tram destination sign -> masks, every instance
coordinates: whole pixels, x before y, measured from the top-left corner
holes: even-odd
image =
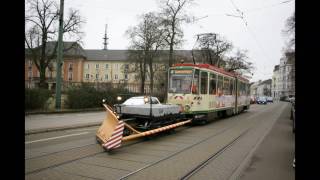
[[[193,70],[173,70],[172,69],[171,74],[192,74]]]

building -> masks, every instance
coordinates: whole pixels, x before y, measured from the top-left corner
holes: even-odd
[[[271,90],[272,96],[274,100],[279,100],[280,98],[280,94],[279,90],[280,92],[279,84],[280,78],[279,65],[276,65],[274,68],[272,78],[272,85]]]
[[[266,80],[265,80],[259,83],[257,89],[257,95],[260,96],[271,96],[271,88],[272,80],[270,79]]]
[[[279,76],[278,87],[279,97],[287,97],[293,95],[295,95],[295,61],[294,52],[289,52],[284,55],[286,56],[280,59],[279,72]]]
[[[270,79],[262,81],[260,80],[251,84],[250,89],[250,95],[254,97],[265,96],[271,96],[271,88],[272,80]]]
[[[83,65],[86,60],[86,54],[84,50],[78,43],[72,42],[64,42],[64,49],[65,49],[63,57],[64,58],[63,62],[62,71],[62,78],[65,86],[72,84],[83,83],[82,73],[83,75]],[[25,87],[29,88],[33,88],[39,85],[40,79],[40,74],[36,65],[31,59],[38,55],[37,53],[42,53],[39,51],[34,51],[26,50],[25,55]],[[54,56],[53,58],[49,63],[45,73],[46,80],[49,89],[54,89],[56,82],[56,56],[53,50],[55,48],[56,42],[47,42],[47,50],[46,54]]]
[[[258,92],[257,91],[259,83],[261,83],[261,80],[257,81],[259,82],[253,82],[250,87],[250,95],[253,97],[257,97],[258,96]]]
[[[126,50],[84,49],[76,42],[64,42],[64,50],[62,69],[63,88],[73,85],[84,83],[94,83],[98,87],[102,84],[109,84],[114,87],[124,83],[126,89],[132,92],[139,92],[140,85],[138,69],[136,67],[136,61],[130,57],[130,51]],[[167,60],[169,55],[167,50],[161,50],[161,56],[155,57],[153,62],[154,80],[154,87],[162,87],[165,80]],[[25,70],[25,88],[33,88],[38,86],[40,78],[39,72],[32,60],[32,52],[26,49]],[[56,82],[56,60],[54,57],[46,70],[46,80],[49,89],[54,89]],[[192,62],[192,54],[190,50],[174,50],[174,59],[175,63],[183,59],[186,62]],[[150,74],[147,68],[145,87],[145,91],[146,93],[150,91]],[[47,42],[47,54],[52,53],[57,42]]]

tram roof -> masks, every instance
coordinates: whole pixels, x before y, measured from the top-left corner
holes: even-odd
[[[171,67],[186,66],[188,66],[202,68],[215,71],[220,73],[226,75],[233,77],[237,77],[237,78],[247,82],[249,82],[249,80],[232,72],[228,72],[221,68],[219,68],[213,65],[207,64],[194,64],[188,63],[184,63],[182,64],[175,64]]]

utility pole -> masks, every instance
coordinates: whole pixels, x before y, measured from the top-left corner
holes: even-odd
[[[58,43],[57,61],[57,66],[56,83],[56,109],[61,109],[61,70],[63,55],[63,18],[64,4],[64,0],[60,0],[60,4],[59,21],[59,26]]]

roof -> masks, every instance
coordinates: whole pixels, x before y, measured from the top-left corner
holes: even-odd
[[[117,61],[126,60],[128,59],[130,50],[116,50],[90,49],[86,49],[88,50],[84,50],[87,56],[87,60],[102,60],[100,61],[106,60]],[[174,54],[175,58],[179,60],[179,58],[188,61],[192,60],[192,55],[191,50],[174,50]],[[163,60],[167,61],[168,60],[169,50],[159,50],[158,52],[162,54],[162,56],[158,57],[155,58],[155,60],[163,61]]]
[[[85,50],[85,52],[87,56],[87,60],[109,60],[113,61],[126,60],[128,59],[128,55],[129,51],[127,50],[106,50],[88,49],[90,50]]]
[[[86,54],[84,50],[81,46],[81,45],[76,42],[72,41],[68,42],[69,41],[65,41],[64,43],[63,41],[63,47],[64,51],[63,56],[67,56],[86,57]],[[57,42],[55,41],[50,41],[46,43],[46,54],[50,55],[51,54],[53,53],[55,47]],[[30,49],[25,49],[25,51],[26,55],[30,54]],[[34,48],[35,49],[41,48],[42,44],[41,46]]]

